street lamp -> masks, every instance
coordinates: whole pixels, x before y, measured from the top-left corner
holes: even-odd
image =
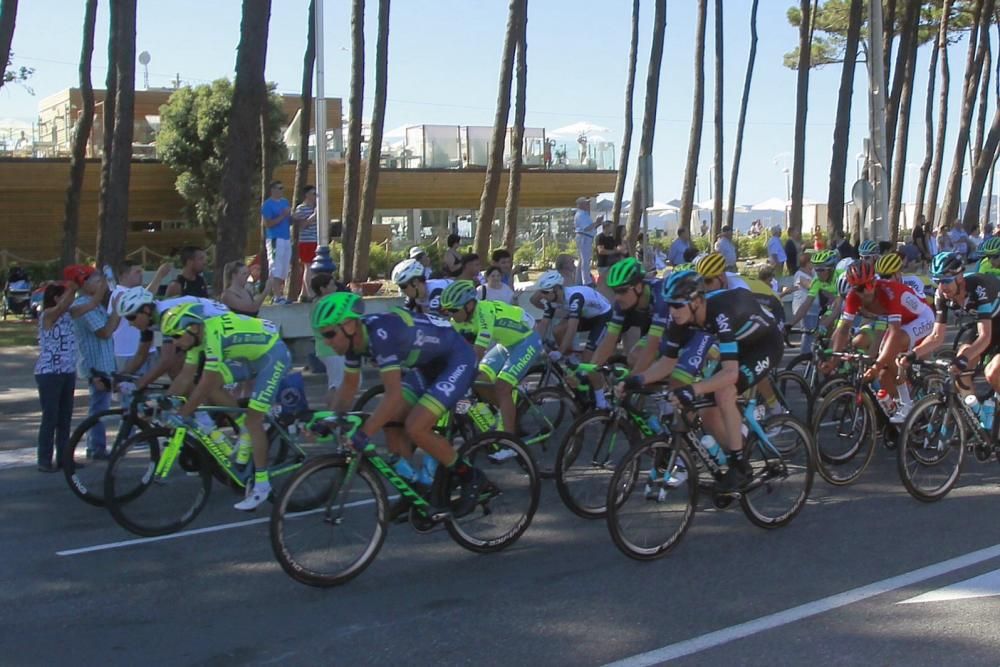
[[[334,273],[337,267],[330,256],[329,243],[329,233],[328,170],[326,129],[326,105],[324,79],[324,39],[323,0],[315,0],[315,69],[316,77],[315,122],[316,134],[314,163],[316,167],[316,180],[318,193],[316,214],[317,224],[317,249],[315,258],[310,267],[313,273]]]

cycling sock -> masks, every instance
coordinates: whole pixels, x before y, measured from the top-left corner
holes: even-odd
[[[777,401],[777,397],[773,394],[765,398],[765,402],[766,406],[770,408],[774,406]]]
[[[269,474],[265,469],[264,471],[256,471],[254,477],[255,486],[262,487],[270,487]]]
[[[909,390],[909,387],[905,384],[900,384],[897,388],[900,401],[905,404],[910,404],[912,401]]]
[[[199,410],[194,413],[194,417],[196,422],[203,430],[208,431],[215,429],[215,424],[208,413]]]
[[[744,456],[744,449],[739,449],[741,450],[727,452],[727,463],[730,468],[736,467],[744,471],[746,471],[748,467],[747,462]]]

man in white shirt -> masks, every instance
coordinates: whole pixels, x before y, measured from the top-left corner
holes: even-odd
[[[784,246],[781,240],[781,225],[774,225],[771,229],[772,234],[767,244],[767,248],[768,260],[773,267],[776,275],[780,275],[787,258]]]
[[[725,259],[726,263],[726,270],[732,272],[736,272],[737,250],[732,238],[732,228],[727,225],[722,227],[720,236],[717,240],[714,246],[715,251],[720,253]]]
[[[577,210],[574,217],[575,239],[579,255],[579,267],[580,285],[590,285],[593,281],[590,271],[593,248],[593,241],[596,229],[600,223],[592,220],[590,213],[591,204],[589,199],[585,197],[579,197],[576,201]]]

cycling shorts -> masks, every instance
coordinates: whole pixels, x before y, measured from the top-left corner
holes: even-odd
[[[780,335],[767,337],[759,343],[752,346],[740,346],[739,351],[739,377],[737,383],[737,392],[742,393],[754,386],[767,376],[770,371],[779,367],[784,351],[783,341]]]
[[[516,386],[540,357],[542,348],[542,341],[537,332],[532,332],[528,337],[509,348],[498,344],[487,352],[480,363],[479,369],[492,383],[499,379],[512,386]]]
[[[593,351],[597,349],[606,332],[607,324],[611,318],[611,312],[610,310],[605,313],[591,318],[579,318],[578,331],[588,333],[587,342],[585,348],[588,350]]]
[[[448,357],[425,365],[406,370],[402,378],[403,397],[411,405],[421,405],[438,417],[453,410],[458,401],[468,393],[476,376],[476,354],[472,346],[463,345],[454,349]]]
[[[250,361],[223,361],[232,375],[234,383],[253,379],[254,383],[249,399],[248,407],[254,411],[268,413],[275,399],[279,385],[282,379],[291,368],[291,358],[288,348],[281,340],[275,342],[271,349],[257,359]]]

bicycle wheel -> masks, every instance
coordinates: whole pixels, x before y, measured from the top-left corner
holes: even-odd
[[[752,430],[747,439],[746,454],[753,469],[753,481],[740,498],[743,511],[751,522],[762,528],[773,528],[785,525],[799,513],[807,500],[812,486],[815,464],[812,442],[806,429],[799,421],[788,415],[778,415],[767,420],[762,424],[771,443],[763,442]]]
[[[371,414],[381,399],[385,390],[383,384],[378,384],[371,387],[361,394],[356,400],[352,408],[352,412],[363,412]]]
[[[878,427],[875,410],[869,396],[863,392],[859,397],[853,386],[843,386],[830,392],[817,409],[812,429],[817,455],[817,471],[824,480],[833,485],[842,486],[852,483],[862,474],[872,459],[877,441]]]
[[[270,536],[273,553],[284,571],[295,580],[310,586],[329,587],[342,584],[357,576],[374,560],[381,548],[387,532],[385,490],[367,462],[360,463],[348,480],[348,466],[343,456],[334,454],[315,458],[294,474],[275,500],[270,518]],[[310,508],[300,512],[292,511],[295,506]]]
[[[629,451],[616,468],[608,486],[605,502],[608,508],[607,525],[613,542],[625,555],[637,560],[651,560],[663,556],[678,543],[690,525],[696,509],[698,489],[696,467],[686,446],[674,444],[660,436],[652,436]]]
[[[794,416],[804,423],[810,423],[813,398],[807,382],[800,374],[794,371],[785,370],[774,374],[774,385],[777,391],[777,398],[786,411]]]
[[[605,517],[608,486],[616,468],[628,452],[632,442],[638,442],[640,438],[629,425],[607,410],[594,410],[580,416],[570,427],[556,454],[555,477],[558,493],[566,507],[575,514],[587,520]]]
[[[966,439],[965,426],[958,407],[945,396],[931,395],[915,403],[902,428],[897,455],[897,468],[902,482],[912,497],[923,502],[934,502],[946,496],[958,481],[965,449],[963,445]]]
[[[452,539],[464,548],[481,553],[500,551],[514,543],[529,526],[537,509],[540,492],[539,478],[532,458],[521,441],[507,432],[488,432],[462,445],[458,454],[487,475],[488,483],[484,485],[476,508],[466,516],[450,518],[445,524]],[[435,480],[434,505],[455,507],[460,495],[460,489],[456,479],[442,466],[438,470]],[[499,464],[488,458],[489,454],[509,449],[513,454],[505,456]]]
[[[173,434],[173,429],[155,427],[130,438],[113,453],[109,461],[105,480],[104,495],[112,516],[119,525],[136,534],[149,537],[168,534],[178,531],[196,518],[207,502],[211,488],[213,463],[204,455],[198,442],[187,436],[178,456],[164,476],[155,474],[156,467]]]
[[[523,439],[534,459],[540,478],[554,478],[555,461],[559,445],[576,417],[578,410],[576,403],[561,387],[544,387],[520,398],[517,407],[517,434]]]
[[[785,370],[794,372],[803,377],[805,377],[809,366],[813,361],[813,357],[811,353],[805,352],[799,354],[792,358],[785,367]]]
[[[107,468],[107,459],[91,459],[86,451],[87,434],[96,424],[104,427],[109,446],[108,454],[114,451],[136,432],[148,429],[150,424],[142,420],[128,418],[123,408],[114,408],[89,416],[77,426],[71,434],[61,460],[64,476],[71,491],[83,501],[98,507],[104,507],[104,479]]]

